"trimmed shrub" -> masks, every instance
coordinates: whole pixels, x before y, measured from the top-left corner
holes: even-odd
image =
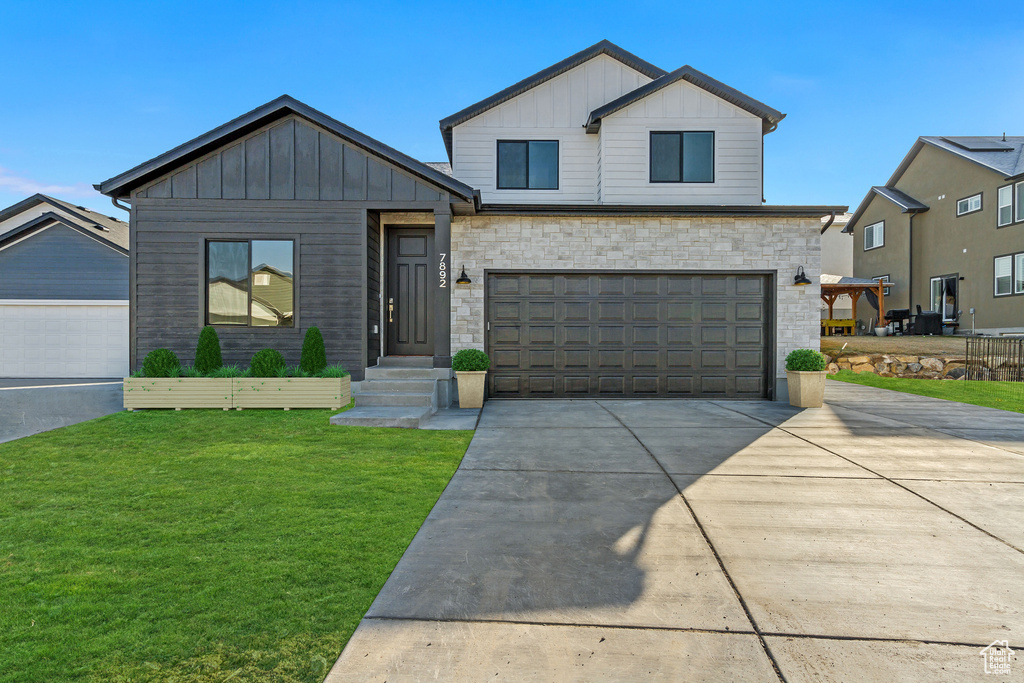
[[[204,326],[201,331],[198,339],[194,367],[196,371],[202,375],[206,375],[218,369],[223,365],[221,349],[219,338],[214,327],[210,326]]]
[[[490,365],[490,360],[486,353],[477,349],[463,349],[456,353],[452,360],[452,369],[456,371],[486,371]]]
[[[786,358],[786,370],[791,371],[824,371],[826,368],[826,361],[824,356],[820,352],[808,349],[798,349],[791,352]]]
[[[250,365],[250,369],[253,377],[266,378],[281,377],[285,375],[286,365],[284,358],[281,353],[273,349],[264,349],[257,352],[252,358]]]
[[[178,359],[174,353],[168,349],[163,348],[152,350],[145,358],[142,366],[143,376],[153,378],[164,378],[176,376],[180,371],[180,364]]]
[[[302,371],[309,374],[314,375],[321,372],[327,365],[325,346],[323,338],[321,333],[317,327],[313,326],[308,329],[305,335],[301,353],[299,366]]]

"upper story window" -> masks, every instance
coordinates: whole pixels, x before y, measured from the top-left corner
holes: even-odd
[[[978,194],[958,200],[957,203],[957,216],[960,216],[982,210],[982,193],[978,193]]]
[[[1018,182],[1015,186],[1016,190],[1016,208],[1015,221],[1018,222],[1024,221],[1024,181]]]
[[[558,190],[558,141],[506,141],[498,140],[497,145],[497,189],[535,189]]]
[[[997,198],[997,226],[1002,227],[1013,223],[1013,186],[1008,185],[998,189]]]
[[[294,242],[290,240],[207,241],[207,279],[206,324],[259,327],[294,327]]]
[[[1013,294],[1024,294],[1024,252],[1015,254],[1002,256],[994,258],[994,295],[998,297]]]
[[[667,131],[650,133],[650,183],[713,183],[715,178],[714,169],[714,131]]]
[[[884,220],[876,223],[869,225],[864,228],[864,251],[884,246]]]

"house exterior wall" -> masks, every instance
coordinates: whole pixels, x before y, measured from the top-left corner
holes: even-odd
[[[0,299],[128,300],[129,257],[64,225],[56,224],[0,250]]]
[[[843,276],[853,276],[853,236],[842,232],[846,225],[837,221],[821,235],[821,256],[822,260],[821,269],[822,273]],[[843,295],[837,299],[833,307],[833,314],[836,319],[850,318],[852,314],[852,304],[849,295]],[[826,302],[821,302],[822,318],[828,317],[828,308]]]
[[[484,271],[489,269],[638,270],[706,270],[710,271],[777,270],[776,317],[785,323],[776,325],[776,377],[784,377],[784,358],[792,349],[819,348],[818,284],[798,287],[790,284],[798,266],[802,266],[816,284],[820,270],[820,221],[816,219],[780,218],[755,218],[593,217],[571,218],[500,216],[455,217],[452,224],[452,264],[464,265],[473,283],[452,288],[451,339],[453,353],[464,348],[484,348]]]
[[[1024,330],[1024,296],[995,297],[994,293],[993,260],[996,256],[1024,251],[1024,222],[997,228],[997,189],[1008,184],[1000,174],[932,146],[925,144],[896,185],[898,189],[929,206],[929,210],[914,217],[913,302],[907,299],[909,272],[907,241],[908,216],[887,200],[875,196],[855,227],[854,271],[856,277],[870,277],[891,272],[897,286],[887,307],[930,308],[930,278],[957,273],[960,277],[958,306],[963,312],[960,330],[971,330],[970,308],[976,308],[975,324],[978,330],[991,332]],[[899,216],[900,230],[890,239],[890,219],[886,223],[886,245],[882,249],[863,252],[863,228],[884,217]],[[982,211],[956,217],[956,201],[982,192]]]
[[[685,81],[678,81],[604,118],[599,131],[602,163],[600,196],[603,203],[614,204],[642,203],[647,204],[760,205],[762,201],[762,120],[755,116]],[[651,131],[713,131],[715,135],[714,183],[650,183],[650,135]]]
[[[598,198],[598,135],[588,135],[583,128],[592,110],[649,82],[649,78],[607,55],[600,55],[453,128],[452,158],[454,177],[480,190],[483,203],[526,203],[568,204],[597,202]],[[496,190],[496,144],[499,139],[559,140],[559,190]]]

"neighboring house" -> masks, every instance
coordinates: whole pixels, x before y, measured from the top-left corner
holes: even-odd
[[[940,311],[945,325],[959,325],[959,332],[975,330],[989,334],[1024,333],[1024,137],[920,137],[885,186],[872,187],[849,223],[854,235],[854,275],[863,278],[889,277],[893,283],[885,307]]]
[[[846,228],[852,214],[845,213],[835,216],[830,224],[828,218],[822,218],[821,249],[821,273],[841,277],[853,277],[853,240]],[[833,314],[836,319],[849,319],[852,315],[852,303],[848,295],[842,295],[836,301],[833,307]],[[821,318],[828,318],[828,305],[822,300],[821,305]]]
[[[128,370],[129,225],[121,221],[38,193],[0,212],[0,377],[57,378],[100,378],[123,377]]]
[[[763,135],[773,131],[785,115],[687,66],[669,74],[605,40],[440,122],[450,164],[423,164],[285,95],[96,187],[132,206],[132,366],[154,347],[169,347],[189,363],[201,325],[217,323],[226,361],[245,363],[259,348],[274,347],[295,363],[306,328],[320,326],[332,361],[343,362],[358,382],[381,356],[424,356],[441,369],[460,348],[483,348],[493,359],[488,388],[493,397],[672,396],[759,398],[778,396],[787,352],[819,344],[818,286],[793,286],[798,266],[814,279],[820,273],[820,219],[846,207],[762,205]],[[270,282],[291,282],[290,297],[261,299],[259,263],[273,264]],[[471,283],[456,283],[463,269]]]

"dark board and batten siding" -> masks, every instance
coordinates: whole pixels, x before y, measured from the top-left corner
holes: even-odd
[[[295,328],[218,327],[225,363],[248,364],[254,351],[270,347],[281,351],[289,364],[298,364],[304,332],[313,324],[322,330],[330,363],[342,363],[358,381],[362,376],[365,360],[362,348],[363,327],[365,323],[363,246],[366,232],[365,210],[309,205],[282,208],[259,202],[228,202],[207,199],[169,205],[139,199],[135,204],[135,303],[136,367],[150,350],[163,347],[172,349],[184,363],[192,363],[205,305],[205,241],[210,238],[295,239]]]
[[[380,245],[380,217],[376,212],[368,212],[367,219],[367,367],[376,365],[380,354],[380,332],[383,326],[380,317],[380,294],[381,272]]]
[[[54,225],[0,251],[0,299],[113,300],[123,301],[128,299],[129,257],[63,225]]]
[[[443,199],[439,191],[356,147],[293,117],[256,133],[140,190],[135,196],[146,198],[365,201],[408,202],[439,202]]]

